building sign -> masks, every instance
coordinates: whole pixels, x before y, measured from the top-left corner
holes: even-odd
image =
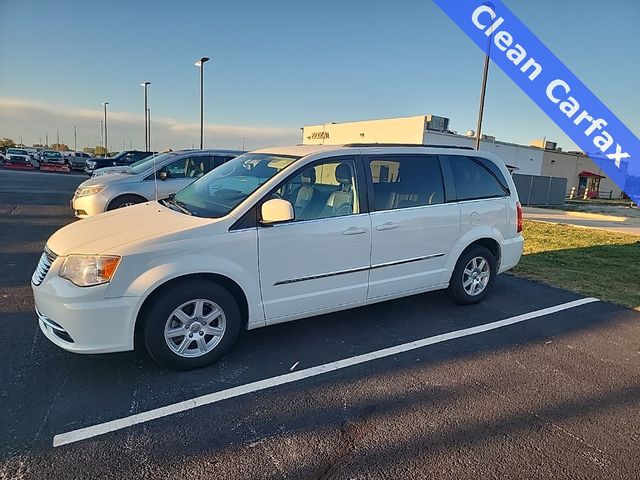
[[[310,138],[313,139],[318,139],[322,140],[330,138],[329,137],[329,132],[324,131],[322,132],[312,132]]]

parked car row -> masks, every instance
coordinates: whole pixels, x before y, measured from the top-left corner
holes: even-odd
[[[9,148],[6,154],[1,156],[0,159],[3,163],[12,161],[22,163],[29,164],[38,169],[41,163],[69,166],[68,167],[73,170],[80,170],[90,175],[95,171],[101,168],[116,166],[128,166],[155,153],[135,150],[130,150],[121,152],[112,157],[105,158],[101,157],[94,158],[89,154],[85,152],[72,151],[40,150],[21,148]],[[13,154],[8,154],[10,150]]]
[[[27,164],[31,164],[34,168],[39,168],[41,163],[61,165],[66,165],[75,170],[84,170],[86,160],[93,158],[86,152],[48,150],[38,150],[22,148],[8,148],[6,154],[2,156],[3,163],[6,162]]]
[[[265,149],[247,153],[214,150],[170,152],[139,163],[124,171],[112,171],[82,183],[72,201],[76,215],[115,209],[71,224],[50,237],[31,281],[41,330],[53,343],[75,353],[98,353],[132,350],[138,339],[161,366],[177,369],[197,368],[214,362],[232,347],[241,331],[445,288],[458,304],[478,303],[490,293],[496,275],[516,266],[522,253],[522,213],[515,186],[504,163],[492,153],[446,147],[364,145],[296,146]],[[143,198],[161,199],[122,208]]]

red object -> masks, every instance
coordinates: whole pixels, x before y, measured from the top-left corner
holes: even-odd
[[[70,168],[67,166],[62,164],[52,163],[41,163],[40,166],[40,170],[42,171],[61,172],[66,173],[70,172]]]
[[[523,228],[523,210],[521,205],[520,202],[516,202],[517,216],[517,233],[518,233],[522,232]]]
[[[579,173],[579,177],[590,177],[603,178],[607,178],[604,176],[593,172],[587,171],[583,171]]]
[[[5,162],[4,167],[8,169],[27,170],[34,170],[34,166],[32,164],[28,163],[19,163]]]

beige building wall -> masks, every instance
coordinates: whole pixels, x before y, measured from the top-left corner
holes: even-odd
[[[349,143],[400,143],[423,144],[423,134],[426,128],[426,116],[407,117],[343,123],[330,123],[303,127],[303,145],[339,145]]]
[[[480,150],[490,152],[496,154],[508,165],[517,167],[514,173],[530,175],[541,175],[543,153],[542,149],[538,148],[510,143],[490,140],[481,140],[480,146]],[[426,131],[424,144],[445,145],[451,145],[475,147],[475,138],[446,132]]]
[[[303,127],[303,144],[312,145],[322,144],[327,145],[339,145],[349,143],[387,143],[430,144],[475,147],[475,138],[446,132],[427,130],[427,115],[342,123],[330,123]],[[542,149],[533,147],[490,140],[483,140],[479,149],[497,154],[507,164],[517,167],[516,173],[534,175],[540,175],[542,166]]]
[[[606,175],[588,156],[577,153],[565,152],[554,150],[544,150],[542,166],[542,175],[547,176],[563,177],[568,179],[567,186],[567,195],[571,192],[572,187],[578,189],[579,181],[579,173],[583,171],[587,171],[605,176],[600,182],[599,190],[602,196],[606,196],[606,192],[612,192],[612,198],[621,198],[622,191],[613,181],[606,177]]]

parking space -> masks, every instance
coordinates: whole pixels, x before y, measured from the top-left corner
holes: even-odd
[[[640,314],[605,302],[580,302],[580,295],[506,275],[498,276],[495,291],[487,301],[470,307],[455,306],[443,292],[430,293],[244,333],[233,353],[211,367],[184,373],[162,371],[142,352],[88,356],[66,353],[48,342],[38,329],[28,282],[47,237],[62,225],[74,221],[67,201],[84,177],[0,170],[0,254],[2,395],[5,413],[0,421],[0,478],[164,478],[175,475],[185,478],[344,478],[382,476],[389,478],[445,478],[573,476],[581,478],[630,478],[638,468],[640,422],[636,416],[640,401]],[[225,395],[192,409],[167,410],[150,421],[135,415],[230,389],[309,370],[319,373],[235,396]],[[430,338],[425,344],[323,373],[323,365]],[[103,435],[65,434],[124,418],[116,430]],[[481,331],[494,322],[514,318],[523,320]],[[54,438],[59,437],[69,444],[53,448]],[[437,336],[451,332],[466,332],[443,338]],[[538,311],[559,305],[555,312]]]

